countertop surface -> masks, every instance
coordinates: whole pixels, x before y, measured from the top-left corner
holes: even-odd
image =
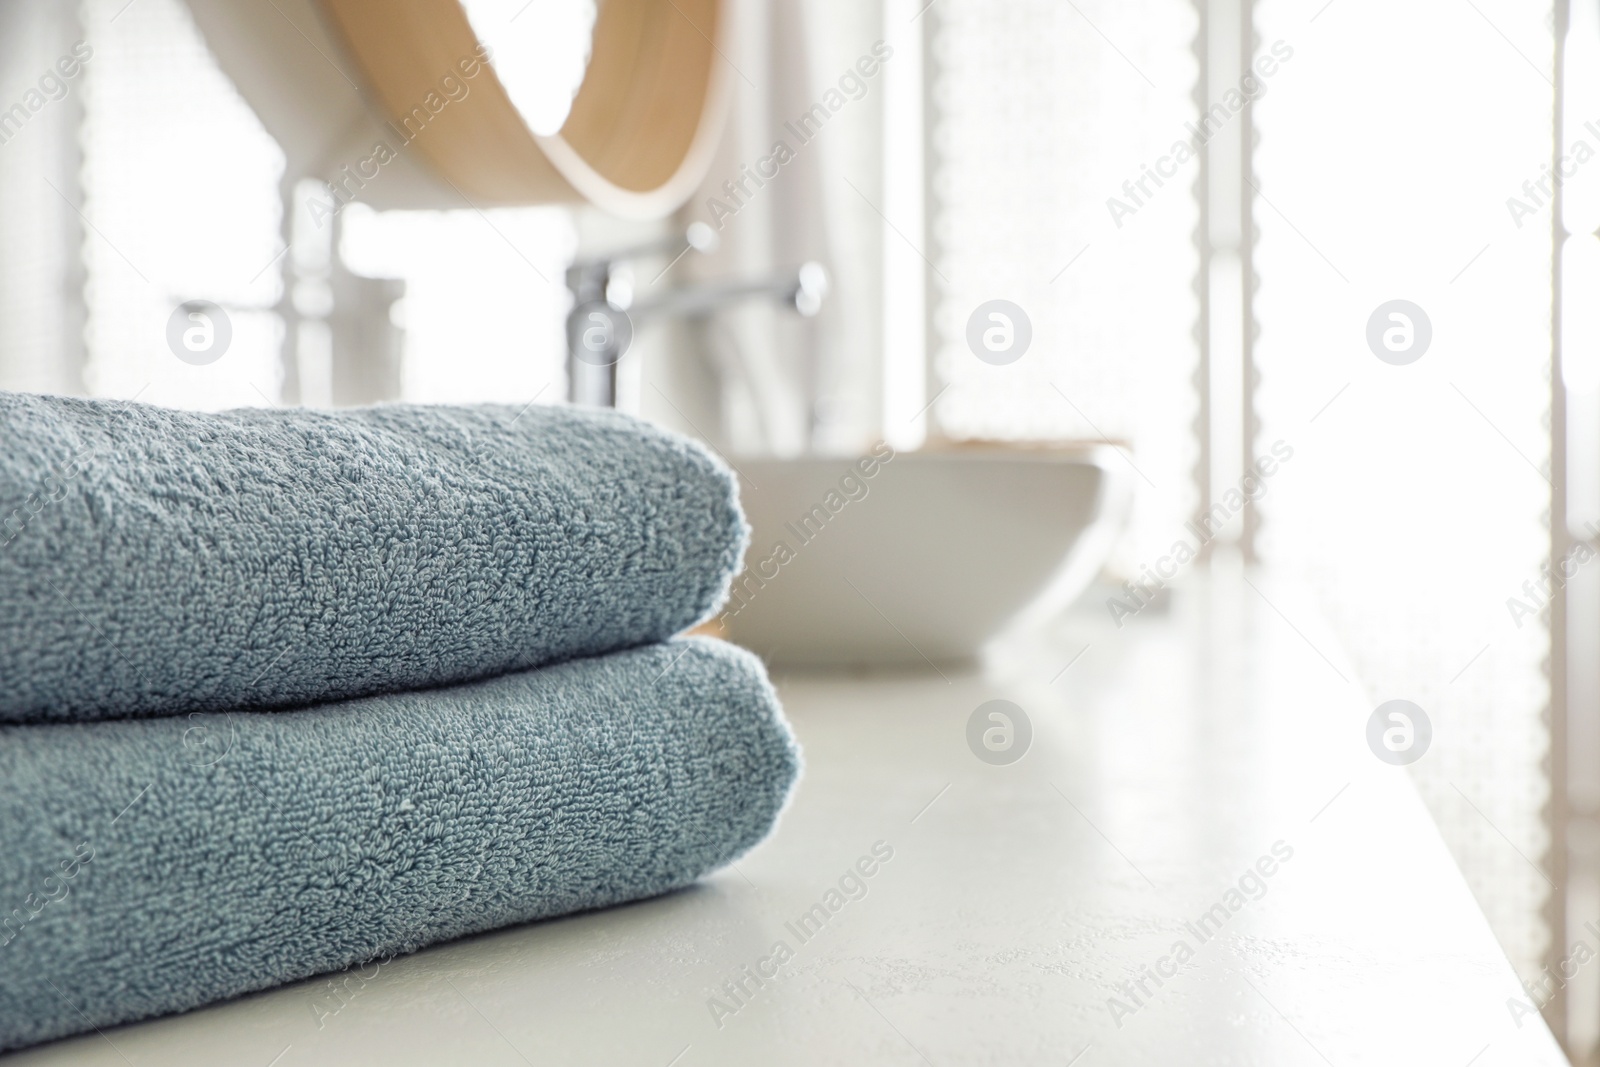
[[[588,1064],[690,1067],[701,1064],[1071,1064],[1450,1065],[1534,1067],[1567,1062],[1529,1003],[1406,775],[1367,748],[1366,725],[1373,708],[1334,648],[1293,595],[1255,578],[1202,586],[1117,628],[1092,611],[1008,644],[986,671],[789,676],[778,683],[806,753],[806,777],[773,838],[734,866],[685,891],[637,904],[505,930],[174,1017],[87,1035],[13,1056],[15,1065],[143,1065]]]

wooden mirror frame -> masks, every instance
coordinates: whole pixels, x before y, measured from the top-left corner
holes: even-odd
[[[721,0],[599,0],[590,62],[565,124],[555,135],[533,134],[489,63],[470,77],[470,92],[430,113],[425,102],[442,99],[441,82],[447,76],[466,81],[464,64],[481,63],[480,43],[459,0],[317,0],[319,9],[366,77],[368,91],[394,126],[441,177],[474,203],[504,205],[586,200],[625,218],[661,218],[680,207],[705,177],[727,110],[730,73],[716,42],[730,37],[729,6]]]

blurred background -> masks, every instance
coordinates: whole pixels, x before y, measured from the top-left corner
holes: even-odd
[[[824,265],[831,284],[815,315],[752,300],[689,319],[641,320],[615,374],[615,405],[709,441],[729,456],[854,455],[883,440],[901,451],[970,440],[1117,441],[1136,492],[1125,531],[1087,602],[1093,611],[1153,570],[1193,518],[1214,512],[1259,458],[1293,450],[1254,503],[1229,515],[1198,567],[1266,566],[1304,581],[1342,641],[1372,702],[1403,697],[1429,709],[1435,749],[1410,770],[1514,967],[1535,983],[1600,912],[1600,568],[1563,565],[1600,524],[1600,75],[1600,2],[1493,0],[819,0],[746,3],[716,49],[729,113],[697,187],[667,219],[631,221],[591,205],[498,206],[482,196],[415,197],[384,169],[355,197],[334,188],[367,152],[308,153],[265,124],[215,33],[217,4],[178,0],[6,0],[0,22],[0,388],[113,397],[190,408],[408,401],[562,403],[569,395],[568,268],[607,250],[666,240],[631,265],[636,300],[692,282]],[[466,8],[534,134],[560,131],[585,70],[596,13],[592,0],[473,0]],[[1578,1063],[1598,1062],[1600,973],[1590,968],[1556,991],[1544,1012]],[[976,307],[999,298],[1021,308],[1032,328],[1027,358],[1003,365],[971,358],[966,329]],[[194,300],[222,310],[230,340],[210,363],[174,358],[168,323]],[[1421,357],[1399,366],[1368,341],[1399,300]],[[253,6],[311,44],[306,5]],[[716,231],[716,249],[677,256],[671,240],[697,222]],[[343,56],[307,59],[306,79],[356,78]],[[822,102],[826,121],[792,125]]]

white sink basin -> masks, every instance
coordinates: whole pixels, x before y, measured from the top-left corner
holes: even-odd
[[[750,549],[721,622],[728,636],[778,665],[920,664],[971,661],[1010,626],[1026,624],[1064,608],[1096,576],[1125,519],[1132,486],[1110,444],[1026,448],[995,445],[895,454],[880,445],[881,458],[738,459],[743,503],[754,532]]]

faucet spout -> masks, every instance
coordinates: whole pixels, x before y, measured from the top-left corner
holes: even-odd
[[[702,318],[732,304],[755,298],[771,298],[807,318],[817,314],[828,291],[829,280],[826,269],[816,261],[808,261],[794,271],[762,279],[721,281],[675,288],[658,297],[642,301],[628,310],[636,326],[659,317]]]
[[[616,366],[631,345],[635,327],[663,318],[701,319],[733,304],[752,299],[773,299],[806,318],[818,314],[829,287],[828,271],[821,264],[810,260],[794,270],[763,278],[722,281],[675,287],[634,304],[631,277],[624,264],[635,257],[675,252],[678,258],[692,250],[709,253],[718,247],[717,233],[704,223],[693,223],[684,234],[653,242],[607,256],[576,262],[565,274],[573,305],[567,320],[569,398],[572,402],[611,407],[616,406]]]

